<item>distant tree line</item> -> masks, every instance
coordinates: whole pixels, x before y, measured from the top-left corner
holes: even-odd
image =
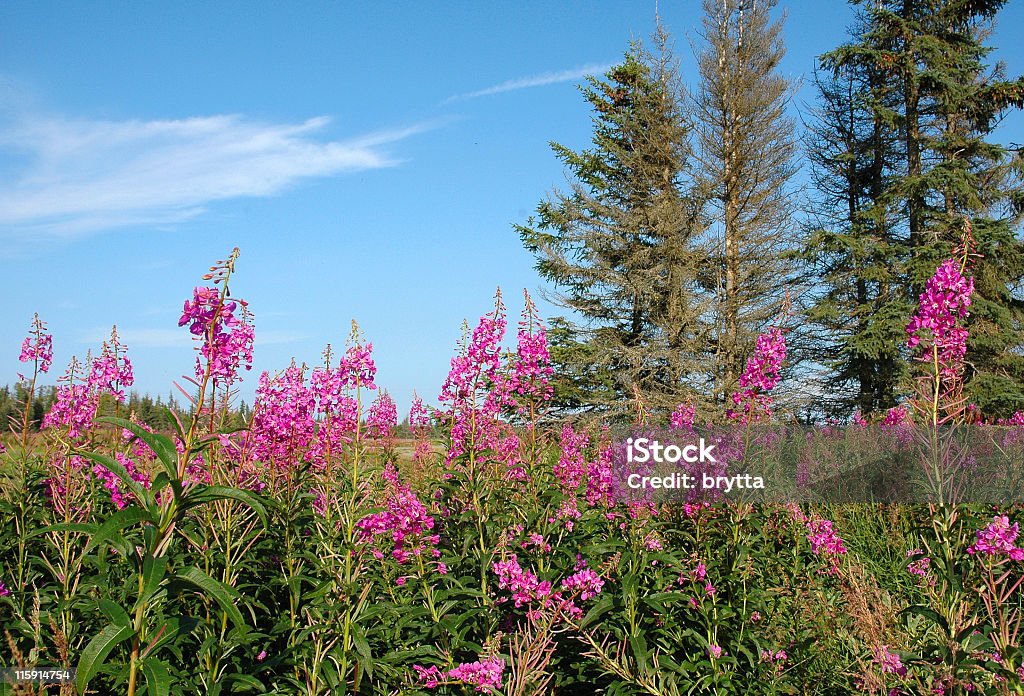
[[[177,413],[180,419],[189,418],[191,411],[180,404],[171,393],[166,399],[133,391],[127,395],[126,403],[119,403],[108,394],[102,394],[96,416],[118,416],[126,418],[133,415],[140,422],[160,432],[172,432],[174,428],[171,412]],[[0,421],[6,429],[20,432],[22,428],[27,392],[25,383],[0,386]],[[38,386],[30,407],[29,431],[38,432],[43,420],[55,401],[57,390],[55,386]],[[249,419],[250,409],[243,400],[236,408],[232,408],[227,415],[227,428],[241,428]]]

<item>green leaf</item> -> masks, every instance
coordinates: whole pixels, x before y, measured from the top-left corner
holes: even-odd
[[[26,533],[25,538],[32,538],[52,532],[75,532],[85,534],[91,537],[95,535],[97,531],[97,525],[85,523],[60,523],[41,527]]]
[[[178,572],[175,578],[195,586],[203,593],[214,599],[235,625],[244,629],[246,625],[243,617],[235,605],[235,601],[240,597],[237,591],[225,584],[212,578],[197,568],[191,567]]]
[[[247,505],[257,513],[265,525],[266,521],[266,509],[256,495],[248,491],[231,487],[198,485],[193,488],[185,494],[182,503],[182,509],[189,509],[204,504],[221,500],[231,499]]]
[[[949,632],[948,624],[944,618],[935,611],[927,607],[919,605],[914,605],[904,609],[901,613],[909,615],[919,615],[929,620],[934,624],[940,626],[945,632]]]
[[[159,627],[155,632],[151,632],[153,637],[149,645],[143,648],[143,658],[169,644],[179,637],[191,633],[201,622],[198,618],[192,617],[174,618],[158,622]],[[176,649],[171,645],[172,650]]]
[[[147,602],[157,590],[165,576],[168,563],[168,557],[163,557],[155,558],[148,556],[144,559],[143,568],[143,591],[138,602]]]
[[[100,599],[98,603],[101,612],[110,620],[111,624],[124,627],[130,627],[132,623],[131,619],[126,610],[116,603],[107,599]]]
[[[120,532],[124,529],[140,522],[146,521],[155,526],[156,521],[150,512],[142,508],[134,506],[129,506],[115,513],[104,522],[88,542],[83,555],[87,554],[93,549],[106,544],[113,546],[125,553],[130,553],[131,548]]]
[[[170,688],[173,682],[166,665],[162,661],[156,660],[146,660],[143,664],[142,668],[145,676],[147,688],[147,696],[169,696],[170,692]]]
[[[110,624],[103,628],[90,642],[83,651],[77,670],[76,684],[79,692],[84,694],[89,681],[93,678],[102,666],[110,652],[120,643],[133,637],[136,632],[129,626],[119,626],[115,624]]]
[[[248,674],[234,673],[224,676],[224,682],[232,685],[232,693],[252,690],[265,693],[267,688],[256,678]]]

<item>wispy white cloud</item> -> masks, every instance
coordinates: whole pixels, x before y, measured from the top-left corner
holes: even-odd
[[[24,118],[0,127],[0,148],[20,156],[6,169],[0,169],[0,234],[71,236],[120,226],[173,224],[200,215],[211,202],[232,198],[274,195],[300,180],[397,165],[385,146],[440,125],[436,122],[368,134],[347,140],[329,140],[319,136],[330,120],[323,116],[295,124],[260,123],[238,115],[219,115],[175,120],[88,121],[59,118]]]
[[[554,72],[550,72],[509,80],[480,90],[452,96],[446,99],[445,103],[530,88],[565,82],[580,80],[586,76],[604,73],[614,65],[612,64],[591,64],[577,68]]]
[[[192,337],[185,328],[125,328],[118,326],[118,339],[128,346],[129,351],[133,348],[180,348],[192,345]],[[257,326],[255,345],[261,346],[294,343],[305,339],[305,336],[295,333],[277,330],[260,330]],[[97,346],[110,338],[110,328],[88,330],[80,336],[80,343],[91,346]]]

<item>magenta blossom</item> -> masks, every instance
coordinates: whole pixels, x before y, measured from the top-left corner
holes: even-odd
[[[807,538],[811,545],[812,551],[815,555],[824,558],[829,565],[822,573],[830,575],[837,575],[839,558],[846,555],[847,551],[841,538],[833,528],[833,524],[830,520],[819,518],[813,518],[805,522],[808,531]]]
[[[413,665],[419,684],[428,689],[436,688],[443,683],[458,682],[476,687],[475,691],[489,693],[501,688],[505,665],[503,659],[492,657],[474,662],[461,664],[447,672],[443,671],[436,666],[424,667],[417,665]]]
[[[961,372],[966,351],[968,332],[960,323],[967,318],[974,290],[974,278],[962,275],[960,263],[953,259],[948,259],[939,266],[920,297],[919,308],[906,327],[908,338],[907,345],[912,349],[922,347],[921,360],[928,362],[935,361],[942,376],[953,379]]]
[[[22,343],[19,361],[25,363],[32,362],[36,364],[38,372],[45,373],[51,368],[53,356],[52,347],[52,336],[46,333],[46,324],[39,319],[39,315],[35,314],[28,335]]]
[[[246,303],[241,300],[228,300],[216,287],[195,287],[193,293],[193,299],[185,301],[182,314],[178,322],[179,327],[188,325],[190,331],[200,344],[195,368],[196,380],[202,380],[208,371],[211,378],[223,384],[229,384],[236,379],[240,368],[251,370],[254,333]],[[242,318],[235,314],[241,304]]]
[[[371,436],[381,440],[389,440],[393,435],[394,429],[397,424],[397,409],[395,403],[386,390],[382,391],[370,406],[367,417],[367,425]]]
[[[735,406],[742,406],[742,413],[731,409],[726,413],[730,419],[748,422],[759,420],[762,416],[770,417],[772,399],[768,392],[773,390],[780,380],[780,371],[786,356],[786,343],[783,331],[775,326],[757,337],[754,356],[748,359],[746,367],[740,378],[741,392],[732,393],[732,401]]]
[[[102,346],[101,355],[92,361],[88,382],[91,388],[99,392],[108,393],[119,401],[124,402],[125,398],[124,389],[134,384],[133,368],[131,362],[127,356],[127,347],[120,342],[116,326],[113,326],[109,341],[105,341]]]
[[[899,676],[906,676],[907,670],[898,654],[892,653],[886,645],[881,645],[873,649],[873,660],[881,669],[882,673],[895,674]]]
[[[1004,555],[1015,561],[1024,560],[1024,550],[1015,545],[1019,530],[1018,523],[1010,524],[1008,517],[1004,515],[1000,516],[996,515],[986,528],[977,532],[975,544],[966,549],[968,554],[979,554],[991,556]]]

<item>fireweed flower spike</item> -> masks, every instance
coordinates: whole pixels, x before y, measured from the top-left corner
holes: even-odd
[[[40,320],[39,315],[35,313],[29,332],[22,344],[19,361],[23,363],[34,363],[39,373],[47,373],[51,367],[53,358],[52,347],[52,337],[46,331],[46,324]],[[25,380],[25,376],[19,375],[20,379]]]
[[[970,224],[965,221],[964,237],[960,246],[954,250],[953,256],[942,263],[928,281],[919,299],[919,308],[906,326],[907,345],[910,349],[919,351],[919,361],[928,365],[928,374],[921,381],[922,392],[917,405],[919,409],[925,411],[933,427],[950,418],[963,415],[962,381],[969,331],[962,325],[968,317],[974,291],[974,278],[968,275],[971,259],[977,257]],[[940,418],[940,405],[947,412],[945,418]]]
[[[774,327],[757,337],[754,355],[748,359],[746,367],[740,379],[741,392],[733,392],[732,397],[733,404],[738,407],[742,405],[742,411],[728,410],[727,415],[732,419],[747,422],[756,421],[764,417],[770,417],[772,399],[769,393],[779,383],[781,367],[786,357],[786,345],[785,338],[781,329]]]
[[[469,453],[471,462],[496,439],[497,419],[506,400],[503,389],[499,389],[499,372],[501,365],[501,345],[506,329],[505,308],[497,291],[494,310],[482,318],[458,356],[451,359],[451,369],[442,387],[438,400],[441,404],[449,404],[445,414],[451,425],[451,444],[445,461],[450,465],[461,455]]]
[[[22,417],[22,447],[28,447],[29,427],[30,415],[32,411],[32,404],[35,394],[36,381],[41,373],[47,373],[52,365],[52,338],[46,331],[45,323],[39,319],[39,315],[35,314],[28,334],[22,344],[19,358],[20,362],[33,364],[33,370],[31,379],[27,379],[23,374],[17,374],[21,382],[29,382],[28,392]]]
[[[88,382],[90,387],[99,392],[110,394],[122,404],[125,400],[124,388],[134,385],[134,379],[132,363],[127,356],[127,348],[120,341],[115,325],[112,329],[110,340],[103,343],[100,356],[92,361]]]

